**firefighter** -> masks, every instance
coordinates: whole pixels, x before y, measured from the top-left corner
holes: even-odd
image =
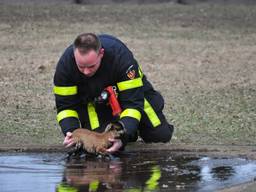
[[[135,59],[132,53],[123,42],[115,37],[106,34],[98,35],[91,33],[84,33],[76,37],[74,42],[64,52],[58,62],[54,76],[54,90],[57,112],[57,120],[65,137],[63,144],[67,147],[74,145],[72,138],[72,131],[78,128],[85,128],[95,132],[101,133],[110,122],[117,121],[125,131],[125,135],[120,138],[114,138],[110,139],[112,145],[107,150],[108,153],[115,153],[125,146],[126,142],[133,142],[137,140],[139,134],[142,139],[147,143],[156,142],[167,142],[171,139],[173,131],[173,126],[168,123],[162,111],[164,107],[164,101],[159,92],[155,91]],[[98,102],[97,98],[99,98],[102,92],[109,86],[113,86],[122,111],[118,117],[113,117],[111,106],[106,102]]]

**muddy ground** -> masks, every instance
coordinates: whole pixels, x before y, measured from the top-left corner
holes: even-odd
[[[73,40],[77,35],[83,32],[108,33],[116,36],[123,40],[131,49],[141,65],[144,72],[152,82],[155,88],[161,92],[166,101],[165,112],[167,119],[176,126],[175,132],[171,143],[160,145],[144,145],[138,144],[140,149],[154,147],[182,152],[241,156],[255,159],[256,129],[256,74],[256,7],[248,1],[239,1],[239,3],[208,3],[203,2],[183,5],[172,2],[167,2],[159,4],[106,4],[91,5],[85,4],[79,5],[63,0],[50,1],[14,0],[9,1],[2,0],[0,4],[0,87],[1,91],[0,100],[1,107],[0,114],[0,151],[11,150],[15,151],[34,150],[63,150],[61,145],[63,138],[55,119],[56,115],[52,90],[52,80],[55,66],[62,52]]]

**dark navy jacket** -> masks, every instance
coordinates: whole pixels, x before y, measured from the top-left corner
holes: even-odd
[[[108,85],[117,86],[118,94],[118,99],[121,105],[122,110],[127,112],[121,115],[120,121],[122,121],[129,134],[136,132],[140,120],[139,115],[143,112],[144,104],[144,98],[150,93],[154,92],[152,85],[147,80],[145,75],[143,75],[136,60],[135,60],[131,51],[126,46],[126,45],[116,38],[109,35],[98,35],[104,49],[104,55],[102,59],[100,67],[92,77],[87,77],[80,72],[77,67],[74,56],[73,45],[70,45],[65,51],[58,62],[54,78],[54,91],[56,100],[57,114],[58,120],[64,134],[77,128],[82,127],[92,129],[87,109],[88,109],[88,103],[91,103],[97,113],[99,121],[99,126],[103,126],[107,122],[111,121],[112,117],[110,106],[103,104],[98,104],[93,102]]]

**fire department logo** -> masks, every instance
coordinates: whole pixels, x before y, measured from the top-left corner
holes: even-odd
[[[128,71],[127,75],[129,79],[134,79],[136,74],[135,71],[136,70],[132,70]]]
[[[129,67],[126,72],[128,78],[130,79],[134,79],[136,75],[136,73],[134,69],[131,69],[135,66],[132,65],[130,66]]]

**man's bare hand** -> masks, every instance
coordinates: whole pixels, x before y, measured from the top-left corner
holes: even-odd
[[[109,140],[112,144],[112,146],[105,151],[108,153],[114,153],[118,151],[119,151],[119,150],[123,145],[122,141],[119,139],[114,139],[110,138]]]
[[[75,144],[72,137],[72,133],[71,132],[67,132],[66,134],[66,138],[65,136],[63,144],[66,148],[73,146]]]

